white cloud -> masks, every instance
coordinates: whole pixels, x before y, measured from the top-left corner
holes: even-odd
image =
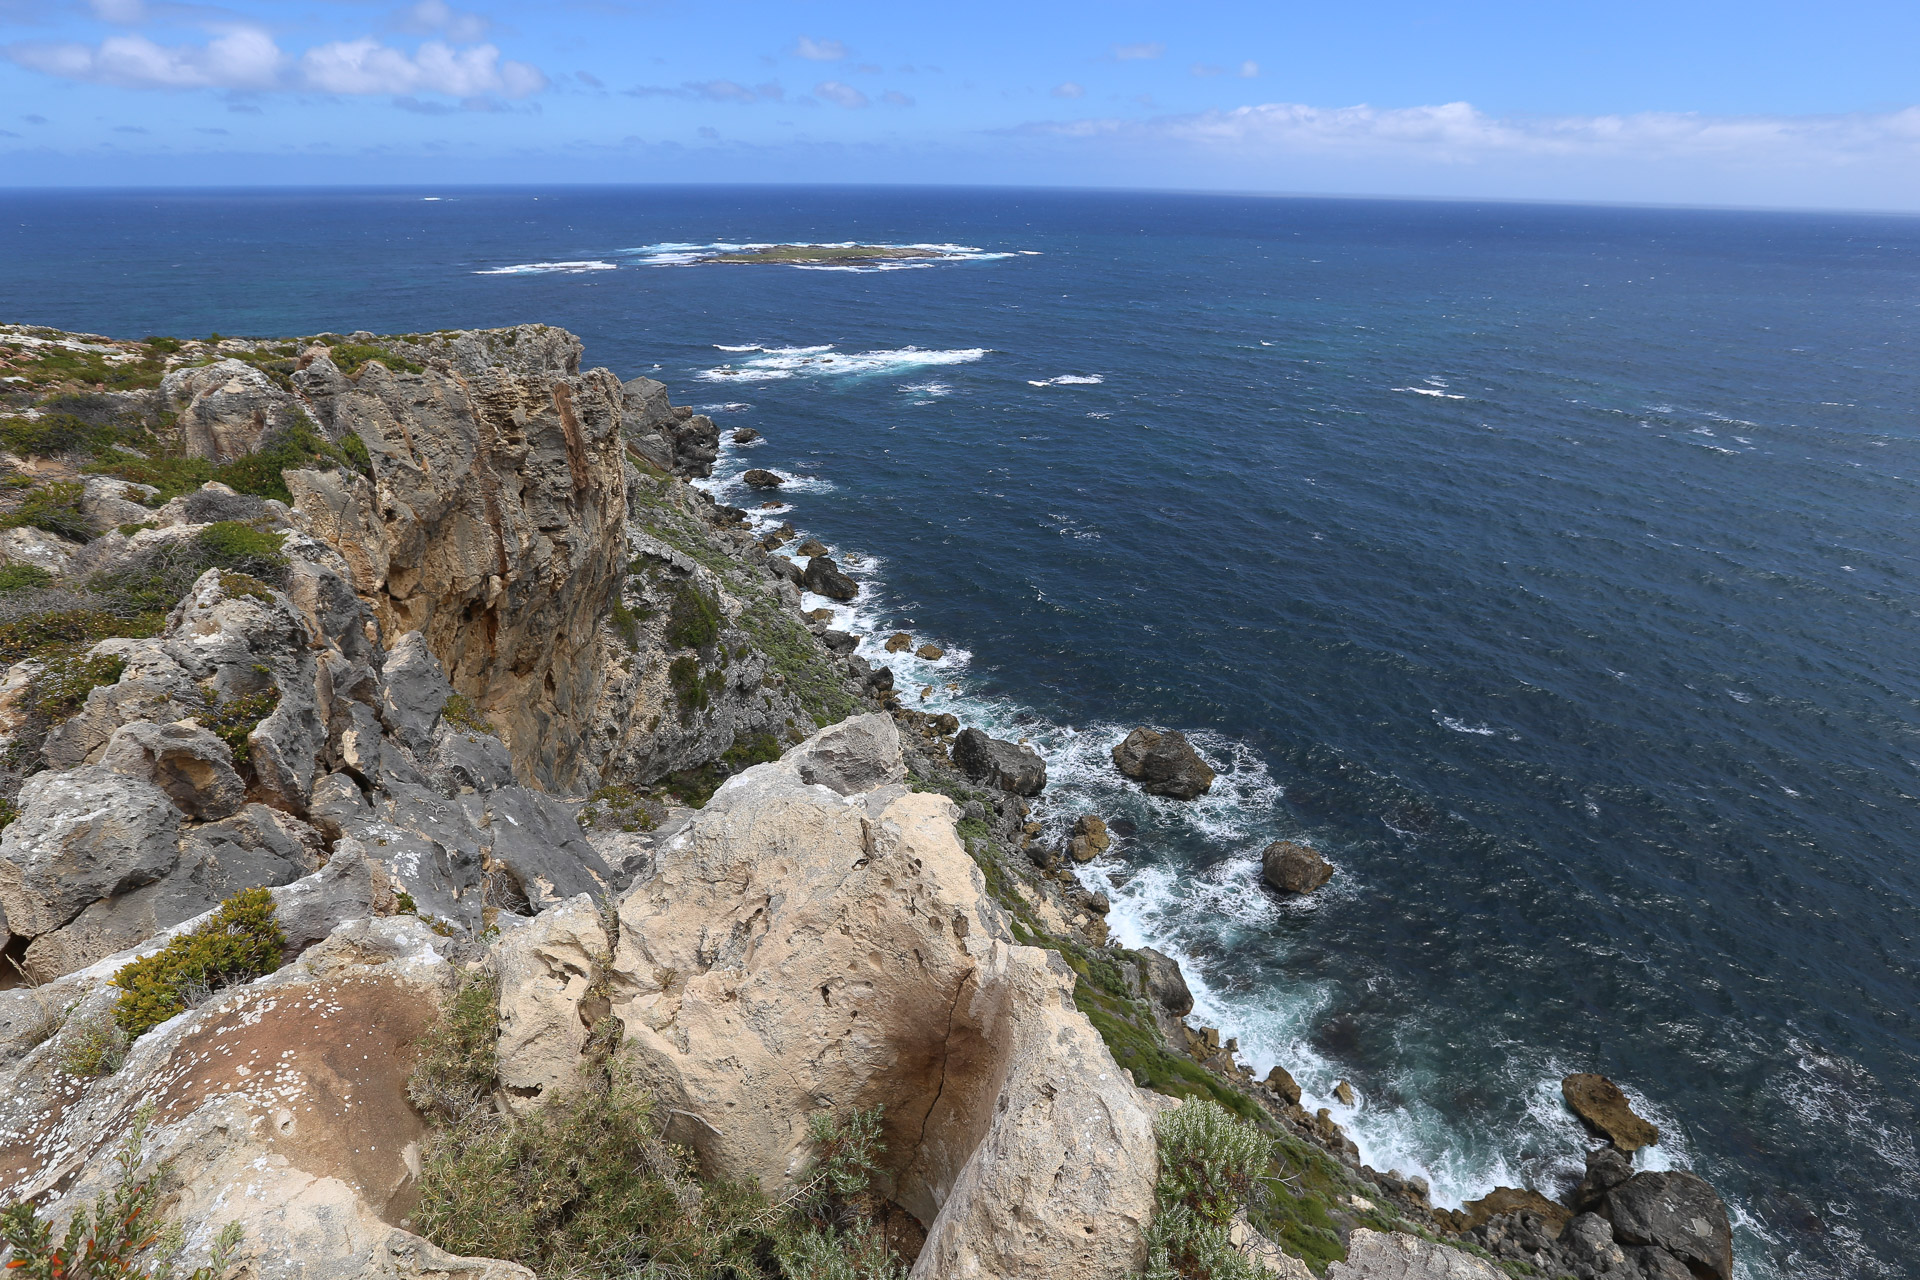
[[[816,40],[802,34],[798,39],[794,52],[798,57],[818,61],[838,61],[846,58],[848,52],[844,43],[838,40]]]
[[[1166,51],[1163,43],[1154,42],[1119,45],[1114,45],[1112,49],[1113,58],[1120,61],[1157,59]]]
[[[242,27],[214,38],[205,45],[163,46],[139,34],[110,36],[97,47],[74,43],[24,43],[7,46],[0,53],[18,65],[63,78],[137,89],[153,88],[176,89],[217,88],[255,90],[277,87],[285,57],[266,31]]]
[[[870,104],[867,95],[856,88],[837,81],[825,81],[815,86],[814,92],[818,97],[842,107],[852,109],[865,107]]]
[[[456,9],[443,0],[419,0],[406,10],[398,24],[399,29],[420,34],[438,33],[457,44],[477,43],[486,36],[491,26],[490,20],[481,15]],[[97,3],[139,3],[139,0],[93,0]]]
[[[1698,163],[1745,166],[1798,165],[1834,166],[1920,160],[1920,106],[1890,112],[1821,116],[1726,116],[1655,112],[1593,116],[1493,117],[1464,102],[1400,108],[1350,107],[1326,108],[1294,103],[1272,103],[1143,121],[1099,119],[1031,124],[1022,133],[1169,143],[1247,162],[1304,156],[1415,161],[1446,166],[1468,166],[1499,161],[1610,160]]]
[[[1074,82],[1063,82],[1055,87],[1051,92],[1054,97],[1066,99],[1078,99],[1083,97],[1085,93],[1083,86]]]
[[[308,49],[299,60],[301,81],[312,89],[345,95],[405,95],[426,91],[461,98],[495,95],[511,98],[526,97],[546,87],[548,78],[536,68],[523,62],[501,60],[498,48],[488,43],[458,50],[441,41],[426,41],[412,55],[366,36],[352,41],[338,41]]]
[[[887,105],[899,107],[910,107],[915,105],[915,98],[900,91],[889,89],[882,94],[881,101]]]
[[[1238,73],[1240,78],[1257,78],[1261,72],[1258,62],[1251,60],[1246,60],[1241,63]]]
[[[1197,77],[1212,77],[1221,75],[1225,73],[1225,68],[1209,64],[1195,63],[1190,68],[1190,73]]]

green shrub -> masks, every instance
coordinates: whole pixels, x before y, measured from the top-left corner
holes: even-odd
[[[195,490],[215,477],[215,465],[204,458],[172,455],[156,445],[152,450],[143,450],[144,456],[117,449],[104,450],[82,469],[90,474],[98,474],[154,487],[160,492],[147,501],[155,506]]]
[[[122,568],[93,575],[87,582],[88,590],[107,598],[119,612],[165,615],[179,603],[208,569],[219,569],[243,579],[234,583],[236,593],[271,600],[262,588],[282,584],[289,561],[281,549],[285,536],[247,523],[230,521],[209,524],[191,539],[166,541],[146,549]]]
[[[637,652],[640,646],[640,636],[638,620],[633,612],[616,596],[610,608],[610,621],[625,641],[629,649]]]
[[[211,477],[241,493],[291,503],[293,498],[284,480],[284,471],[304,469],[331,470],[343,467],[365,470],[365,463],[356,464],[348,449],[326,440],[303,415],[298,421],[264,439],[257,451],[214,468]],[[366,446],[357,437],[350,436],[364,459]]]
[[[656,828],[658,819],[644,797],[630,787],[615,784],[601,787],[589,796],[589,803],[581,810],[580,821],[583,827],[594,827],[605,823],[626,832],[649,831]]]
[[[66,609],[31,615],[0,625],[0,661],[11,663],[31,657],[50,658],[94,643],[101,639],[117,636],[140,638],[157,634],[164,615],[149,614],[127,617],[103,610],[87,609]]]
[[[343,373],[351,377],[357,374],[368,361],[377,361],[393,372],[419,373],[423,371],[422,366],[396,355],[383,347],[369,344],[338,343],[331,346],[329,354],[333,362]]]
[[[171,337],[150,335],[143,340],[144,344],[156,353],[164,355],[176,353],[182,349],[183,343],[179,339]]]
[[[101,1014],[73,1026],[61,1048],[60,1068],[67,1074],[84,1078],[90,1078],[114,1074],[124,1062],[129,1046],[128,1036],[111,1015]]]
[[[671,649],[702,648],[712,643],[720,634],[722,619],[718,604],[691,583],[683,583],[677,591],[671,605],[665,635],[667,647]]]
[[[20,816],[21,810],[17,803],[10,799],[0,799],[0,832]]]
[[[499,979],[490,969],[480,968],[463,973],[441,1009],[440,1016],[422,1039],[420,1053],[407,1085],[409,1098],[421,1113],[433,1120],[457,1120],[486,1105],[496,1084]],[[403,895],[405,911],[416,911],[410,895]]]
[[[178,1223],[161,1223],[159,1212],[165,1179],[172,1162],[164,1162],[144,1178],[139,1173],[146,1131],[151,1122],[152,1106],[136,1111],[128,1137],[116,1159],[120,1175],[111,1189],[102,1192],[91,1207],[77,1210],[57,1243],[51,1226],[31,1201],[16,1201],[0,1212],[0,1235],[12,1253],[6,1267],[26,1280],[175,1280],[177,1260],[184,1249],[184,1233]],[[183,1280],[219,1280],[227,1274],[232,1257],[244,1234],[239,1222],[233,1220],[215,1236],[210,1264],[195,1270]]]
[[[236,767],[246,766],[250,759],[250,735],[260,722],[272,714],[281,698],[277,686],[270,683],[265,689],[223,701],[211,688],[202,688],[202,696],[205,708],[196,718],[201,725],[228,745]]]
[[[50,412],[35,418],[12,417],[0,419],[0,447],[20,457],[51,457],[90,452],[110,445],[121,435],[114,428],[91,423],[72,413]]]
[[[124,671],[125,659],[115,656],[78,654],[51,660],[33,679],[29,695],[31,712],[49,726],[63,722],[79,710],[92,689],[116,683]]]
[[[187,1009],[194,998],[215,988],[249,981],[278,969],[287,940],[277,924],[274,900],[264,887],[242,891],[222,903],[211,919],[197,929],[171,939],[161,951],[128,964],[115,973],[110,982],[123,991],[114,1009],[114,1019],[132,1040]]]
[[[0,568],[0,594],[29,589],[45,587],[53,581],[53,575],[38,567],[22,564],[12,564]]]
[[[92,523],[81,510],[81,500],[85,486],[78,482],[54,482],[29,492],[18,507],[0,519],[0,528],[31,526],[84,543],[93,537]]]
[[[676,659],[668,666],[668,681],[675,695],[683,721],[690,721],[694,712],[707,706],[709,700],[707,688],[701,677],[700,664],[696,657],[687,655]]]
[[[461,731],[493,737],[498,736],[492,724],[469,697],[465,694],[455,693],[448,698],[440,713],[443,720]]]
[[[1194,1098],[1155,1118],[1159,1166],[1156,1188],[1156,1215],[1147,1232],[1148,1258],[1143,1280],[1260,1280],[1265,1271],[1233,1247],[1228,1232],[1235,1215],[1248,1207],[1271,1158],[1272,1139],[1214,1102]]]

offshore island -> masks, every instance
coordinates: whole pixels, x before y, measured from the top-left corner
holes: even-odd
[[[1046,762],[1029,748],[909,707],[823,606],[862,592],[833,548],[786,525],[766,535],[697,488],[723,449],[721,429],[652,380],[582,366],[582,344],[562,329],[527,325],[483,331],[144,342],[0,325],[0,886],[7,974],[0,1004],[0,1232],[25,1274],[229,1277],[925,1277],[1732,1280],[1727,1210],[1698,1176],[1634,1168],[1659,1135],[1604,1076],[1568,1075],[1563,1096],[1593,1136],[1583,1180],[1560,1199],[1523,1187],[1436,1209],[1422,1180],[1368,1167],[1325,1109],[1310,1115],[1283,1067],[1257,1080],[1219,1029],[1188,1025],[1194,1001],[1174,959],[1112,942],[1105,900],[1071,873],[1112,846],[1100,814],[1075,814],[1069,841],[1048,846]],[[1151,794],[1192,801],[1214,776],[1180,732],[1141,726],[1112,745],[1114,769]],[[1255,892],[1313,893],[1331,872],[1310,847],[1276,842]],[[708,261],[847,261],[924,253],[852,245],[755,247]],[[757,468],[745,482],[776,496],[784,478]]]

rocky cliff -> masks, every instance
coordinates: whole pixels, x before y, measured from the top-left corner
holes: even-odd
[[[739,519],[686,483],[712,467],[719,433],[654,382],[585,370],[571,334],[524,325],[511,330],[182,344],[3,329],[5,486],[0,488],[0,894],[8,972],[0,1000],[0,1231],[23,1266],[58,1252],[36,1229],[73,1227],[145,1275],[169,1264],[258,1277],[649,1275],[1122,1277],[1126,1275],[1477,1276],[1496,1273],[1436,1233],[1583,1278],[1728,1274],[1724,1213],[1692,1184],[1598,1160],[1556,1235],[1531,1204],[1460,1220],[1431,1214],[1421,1184],[1360,1167],[1336,1126],[1301,1110],[1282,1073],[1256,1084],[1216,1035],[1184,1024],[1193,1002],[1172,960],[1109,945],[1101,901],[1056,867],[1029,818],[1046,773],[1032,753],[911,710],[803,610],[800,583],[834,576],[766,556]],[[108,1239],[107,1222],[152,1226],[152,1239]]]

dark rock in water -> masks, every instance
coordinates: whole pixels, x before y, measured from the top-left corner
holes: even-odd
[[[929,722],[939,736],[945,736],[957,733],[960,727],[958,718],[950,713],[939,713],[929,717]]]
[[[1569,1108],[1596,1134],[1607,1139],[1626,1154],[1659,1142],[1658,1128],[1635,1114],[1623,1092],[1608,1078],[1594,1073],[1576,1073],[1565,1077],[1562,1082],[1563,1096]]]
[[[758,509],[764,511],[777,510],[786,505],[776,500],[769,500],[761,503]]]
[[[829,551],[828,547],[816,538],[810,538],[800,544],[796,551],[797,555],[808,558],[827,555]]]
[[[1086,904],[1089,911],[1102,916],[1107,915],[1111,909],[1111,904],[1107,894],[1103,892],[1096,892],[1090,896]]]
[[[1105,822],[1096,815],[1089,814],[1083,816],[1076,821],[1069,844],[1069,855],[1077,862],[1086,862],[1103,853],[1111,846],[1111,839]]]
[[[1276,841],[1265,849],[1262,861],[1262,876],[1265,883],[1283,892],[1298,894],[1310,893],[1326,884],[1333,875],[1333,867],[1310,847],[1292,841]]]
[[[749,486],[758,489],[771,489],[780,487],[784,482],[782,478],[773,472],[764,469],[754,468],[746,471],[742,478]]]
[[[725,526],[732,526],[746,523],[749,515],[744,509],[724,504],[717,504],[714,514],[715,523]]]
[[[809,590],[837,601],[845,602],[853,600],[858,594],[859,588],[858,583],[839,569],[830,557],[816,556],[810,560],[804,574],[803,584]]]
[[[851,653],[857,645],[857,639],[847,632],[831,629],[820,632],[821,643],[831,652],[841,654]]]
[[[1143,727],[1133,730],[1112,752],[1114,763],[1122,774],[1139,782],[1146,793],[1189,801],[1209,790],[1216,775],[1179,731],[1159,732]]]
[[[1630,1158],[1613,1146],[1607,1145],[1589,1151],[1586,1156],[1586,1174],[1570,1196],[1570,1203],[1577,1213],[1597,1211],[1604,1201],[1607,1194],[1630,1179],[1634,1172]]]
[[[1184,1017],[1193,1010],[1194,1000],[1178,964],[1174,959],[1152,948],[1141,948],[1135,953],[1141,991],[1159,1007],[1176,1018]]]
[[[1602,1212],[1612,1222],[1616,1241],[1626,1246],[1655,1246],[1671,1254],[1701,1280],[1731,1280],[1733,1265],[1730,1222],[1724,1204],[1710,1185],[1692,1173],[1676,1171],[1640,1173],[1609,1192]]]
[[[1463,1209],[1451,1215],[1457,1231],[1467,1232],[1506,1215],[1528,1213],[1536,1215],[1542,1220],[1545,1238],[1549,1242],[1560,1234],[1574,1216],[1569,1209],[1534,1190],[1497,1187],[1485,1197],[1464,1203]]]
[[[920,645],[915,651],[915,657],[925,661],[939,661],[944,657],[945,651],[937,645],[929,643]]]
[[[797,585],[805,585],[805,571],[797,564],[787,557],[770,555],[766,562],[769,572],[776,576],[790,581]]]
[[[732,434],[732,441],[736,444],[747,444],[755,442],[761,438],[760,433],[751,428],[738,428]]]
[[[977,781],[984,781],[1017,795],[1030,796],[1039,794],[1046,784],[1046,767],[1041,757],[1030,749],[1016,744],[993,739],[978,729],[969,728],[960,733],[952,750],[953,762],[966,774]]]
[[[1276,1064],[1263,1082],[1265,1088],[1272,1092],[1288,1105],[1297,1106],[1302,1095],[1301,1089],[1289,1072]]]
[[[875,666],[865,679],[864,686],[867,693],[878,696],[891,692],[894,681],[891,669],[884,666]]]

